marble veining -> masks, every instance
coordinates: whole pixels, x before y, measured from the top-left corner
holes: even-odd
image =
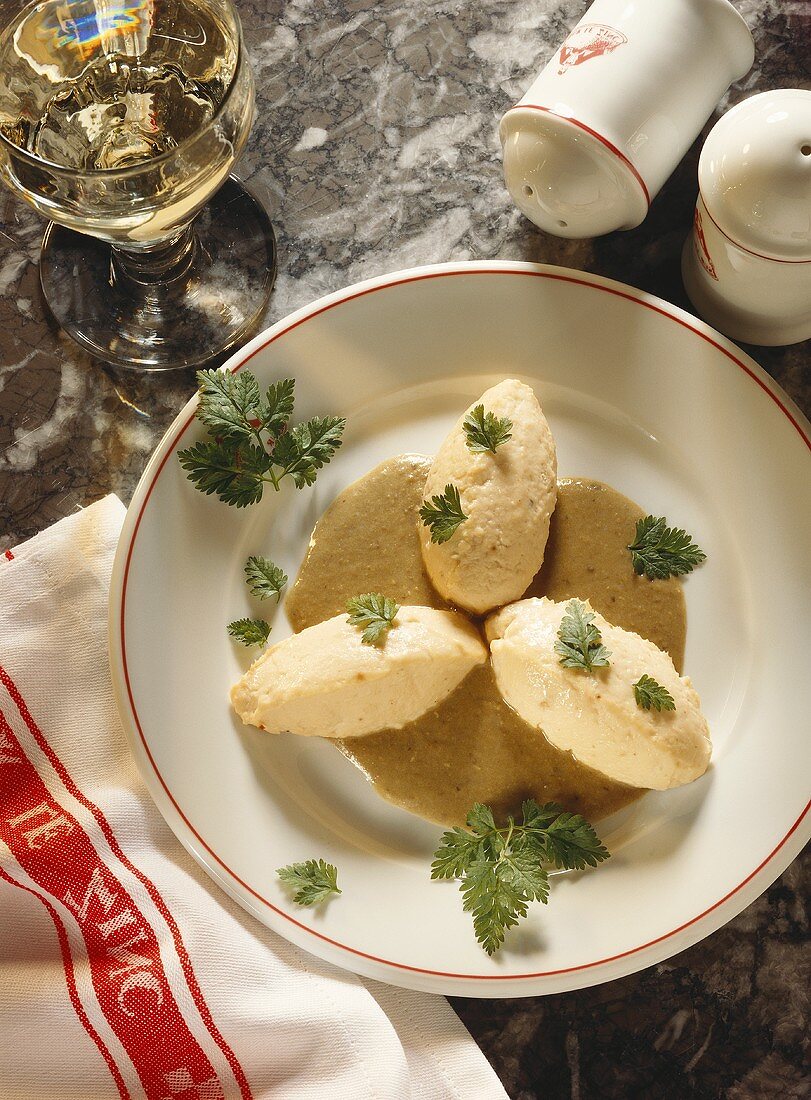
[[[583,0],[247,0],[237,0],[257,81],[259,109],[250,144],[237,169],[274,217],[281,264],[266,323],[351,282],[411,265],[454,259],[524,259],[572,266],[629,282],[688,308],[679,273],[679,252],[692,220],[699,138],[636,230],[585,242],[557,240],[532,227],[512,206],[502,182],[496,123],[587,7]],[[733,1100],[811,1096],[807,1064],[808,916],[804,906],[808,861],[798,860],[754,905],[709,939],[663,964],[605,986],[555,997],[495,1002],[455,1000],[455,1006],[516,1100],[728,1097]],[[56,330],[42,303],[36,265],[43,224],[4,190],[0,191],[0,551],[111,490],[128,499],[154,445],[195,386],[191,372],[152,378],[102,367],[74,349]],[[781,86],[811,87],[811,7],[806,0],[737,0],[756,37],[755,68],[730,92],[705,130],[726,107],[753,92]],[[786,349],[748,349],[806,412],[811,411],[808,344]]]

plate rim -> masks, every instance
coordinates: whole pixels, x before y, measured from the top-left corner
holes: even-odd
[[[470,996],[529,996],[591,986],[639,971],[693,945],[732,919],[769,887],[799,853],[811,834],[811,819],[800,830],[811,806],[811,798],[775,848],[734,888],[690,920],[652,940],[612,956],[564,968],[520,974],[457,973],[418,967],[361,951],[307,925],[254,890],[223,862],[188,820],[155,763],[140,722],[128,674],[125,637],[127,581],[137,535],[147,505],[162,470],[193,420],[198,398],[196,393],[180,410],[156,446],[136,486],[121,529],[111,575],[108,624],[110,668],[115,700],[124,731],[150,795],[178,840],[217,884],[265,925],[314,954],[346,969],[395,984]],[[302,324],[343,303],[389,287],[454,275],[523,275],[583,285],[641,305],[695,333],[747,374],[775,403],[811,451],[811,424],[789,395],[759,364],[722,334],[682,308],[622,282],[576,269],[528,262],[478,260],[422,265],[366,279],[321,297],[278,320],[229,357],[221,369],[240,370],[260,351]]]

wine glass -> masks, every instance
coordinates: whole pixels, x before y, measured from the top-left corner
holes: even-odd
[[[275,241],[270,221],[260,205],[229,172],[247,142],[254,111],[254,84],[242,41],[239,18],[230,0],[42,0],[25,6],[0,33],[0,174],[8,185],[50,220],[43,242],[39,271],[45,298],[58,323],[78,344],[102,360],[124,366],[157,370],[201,364],[241,342],[262,317],[276,273]]]

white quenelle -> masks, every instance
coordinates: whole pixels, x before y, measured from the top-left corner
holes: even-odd
[[[692,232],[682,253],[682,274],[689,297],[702,317],[734,339],[762,345],[788,345],[811,337],[811,89],[777,89],[747,98],[722,117],[709,134],[698,163],[699,191]]]
[[[564,237],[583,238],[635,227],[644,220],[650,204],[698,134],[727,87],[751,68],[755,44],[744,20],[728,0],[595,0],[520,100],[503,117],[500,125],[505,181],[513,201],[526,216],[545,231]]]
[[[510,378],[487,390],[460,418],[442,444],[428,473],[424,494],[426,501],[443,492],[449,483],[458,489],[465,519],[446,543],[432,542],[430,529],[420,521],[419,528],[423,558],[430,581],[444,600],[479,615],[521,597],[542,564],[557,493],[557,465],[555,443],[542,409],[531,387]],[[470,449],[464,427],[465,418],[479,404],[485,412],[512,421],[511,438],[491,452],[476,453]]]
[[[288,732],[301,735],[340,738],[359,736],[390,728],[400,728],[440,703],[461,681],[471,669],[487,660],[487,650],[474,626],[457,613],[418,606],[403,606],[381,640],[373,645],[362,642],[362,630],[350,624],[347,615],[339,615],[304,630],[268,648],[231,690],[231,703],[242,721],[273,733]]]
[[[507,607],[488,619],[486,627],[497,685],[506,702],[528,723],[538,728],[555,747],[570,751],[581,762],[614,780],[639,788],[666,789],[692,782],[707,770],[711,753],[710,735],[697,694],[688,678],[679,676],[669,655],[638,635],[611,625],[597,613],[594,621],[610,654],[610,665],[590,671],[564,667],[554,647],[567,605],[543,598],[524,600]],[[675,711],[643,710],[636,702],[633,686],[646,674],[669,692],[675,703]]]

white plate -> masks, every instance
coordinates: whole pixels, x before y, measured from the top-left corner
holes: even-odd
[[[423,268],[374,279],[323,299],[270,328],[230,360],[233,369],[248,365],[263,384],[288,375],[298,379],[298,416],[336,412],[349,417],[345,445],[311,490],[286,489],[241,512],[193,489],[174,454],[200,436],[190,401],[158,447],[133,497],[115,560],[111,601],[112,670],[121,716],[150,792],[179,838],[218,883],[265,924],[320,957],[374,978],[432,991],[488,997],[550,993],[607,981],[660,961],[711,933],[752,901],[790,863],[809,835],[808,665],[811,580],[811,458],[806,420],[765,373],[723,337],[679,309],[633,289],[588,274],[521,263],[466,263]],[[686,667],[702,697],[714,738],[713,766],[701,780],[683,789],[648,796],[601,829],[614,858],[594,872],[557,876],[548,907],[538,905],[493,960],[478,947],[455,885],[429,881],[429,861],[441,830],[381,801],[361,775],[328,742],[245,730],[229,712],[228,689],[250,659],[226,638],[226,622],[252,612],[241,572],[251,553],[267,553],[294,577],[314,522],[338,491],[385,457],[404,450],[432,452],[466,403],[503,376],[520,377],[535,387],[557,439],[560,473],[598,477],[692,533],[709,558],[686,582],[689,622]],[[318,912],[295,907],[280,887],[275,868],[314,855],[338,865],[343,894]],[[273,639],[289,632],[282,610],[275,615]]]

